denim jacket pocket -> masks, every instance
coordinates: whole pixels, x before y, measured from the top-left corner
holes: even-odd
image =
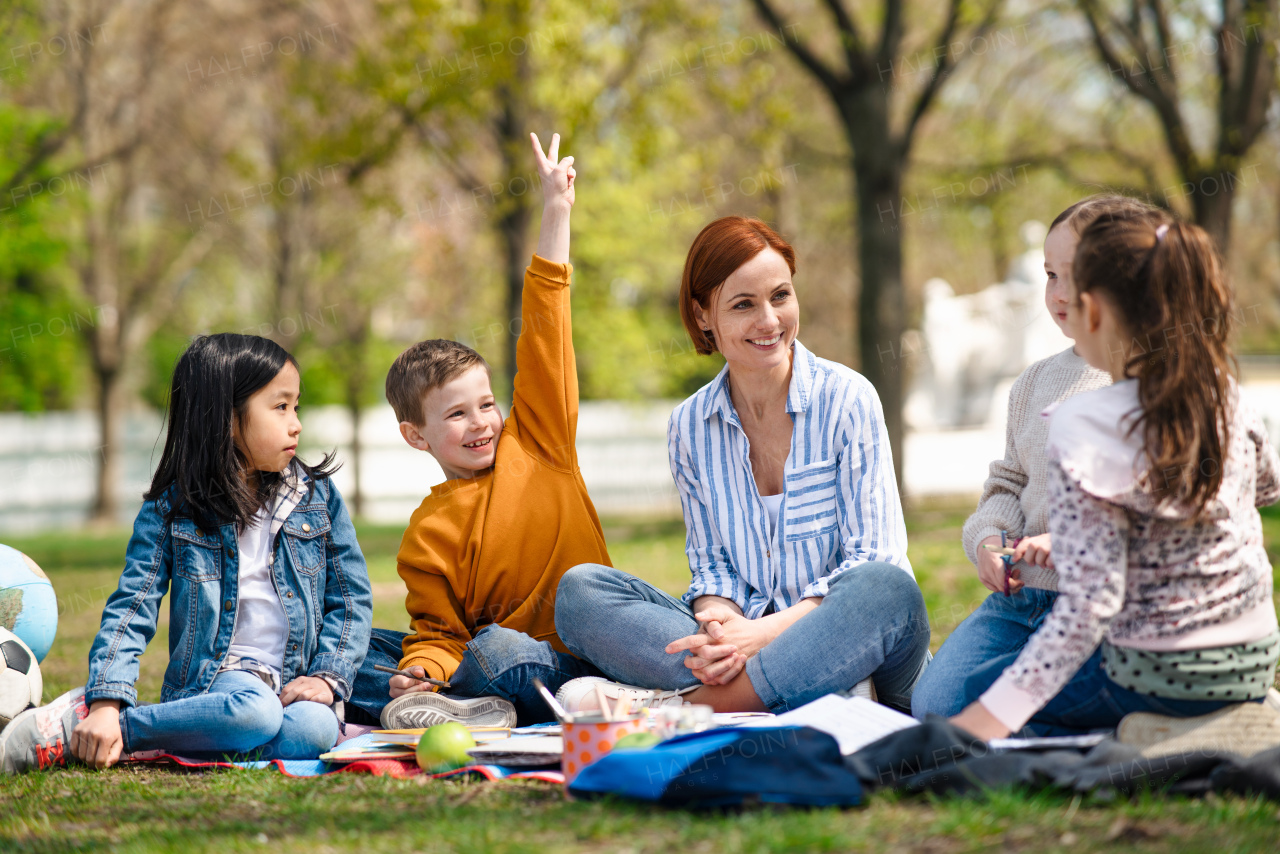
[[[838,528],[837,503],[837,461],[827,460],[801,467],[785,474],[785,510],[783,526],[786,541],[792,542],[832,532]]]
[[[281,530],[291,554],[295,566],[300,573],[308,575],[316,575],[324,570],[326,563],[326,536],[331,530],[331,523],[327,511],[321,508],[313,510],[296,510],[288,516]]]
[[[187,580],[198,583],[217,580],[222,577],[222,543],[216,532],[207,532],[197,528],[192,520],[183,518],[173,521],[172,536],[175,542],[175,574]]]

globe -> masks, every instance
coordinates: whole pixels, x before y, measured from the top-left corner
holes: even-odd
[[[31,650],[39,661],[43,661],[53,643],[57,628],[58,612],[57,601],[52,584],[38,565],[23,553],[0,543],[0,625],[16,634]]]

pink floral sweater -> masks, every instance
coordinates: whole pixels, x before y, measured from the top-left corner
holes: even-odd
[[[1263,545],[1261,520],[1255,507],[1280,501],[1280,463],[1257,413],[1242,400],[1234,406],[1222,485],[1199,520],[1185,508],[1158,505],[1149,486],[1153,478],[1142,463],[1140,430],[1128,436],[1128,428],[1139,409],[1136,379],[1069,398],[1044,414],[1051,417],[1048,443],[1051,550],[1059,576],[1059,597],[1052,611],[1015,661],[980,699],[989,712],[1016,732],[1065,685],[1105,639],[1115,646],[1161,651],[1211,648],[1256,641],[1277,630],[1271,567]]]

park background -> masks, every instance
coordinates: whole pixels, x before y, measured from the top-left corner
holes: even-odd
[[[582,176],[573,223],[574,337],[584,407],[580,450],[615,563],[679,593],[688,579],[662,437],[669,406],[713,377],[723,363],[691,352],[675,302],[685,250],[702,225],[722,214],[758,215],[795,243],[803,341],[816,353],[864,372],[883,398],[907,508],[911,557],[930,609],[934,649],[985,594],[959,547],[959,528],[1002,441],[1006,386],[1039,348],[1063,343],[1037,328],[1036,227],[1087,193],[1132,193],[1206,227],[1223,248],[1237,289],[1242,379],[1277,433],[1280,416],[1280,125],[1275,54],[1280,22],[1275,0],[980,0],[456,0],[262,0],[7,0],[0,20],[0,535],[46,568],[60,596],[60,636],[44,666],[48,698],[77,684],[103,602],[116,583],[129,522],[157,458],[169,371],[193,334],[231,330],[268,335],[292,350],[304,368],[304,451],[336,447],[344,464],[338,482],[353,509],[375,586],[375,623],[401,628],[403,601],[393,562],[404,518],[439,475],[429,459],[398,447],[381,389],[387,365],[404,346],[425,337],[455,337],[489,357],[500,396],[509,390],[520,282],[539,221],[526,133],[560,133]],[[877,796],[864,811],[694,816],[611,805],[568,804],[540,787],[345,779],[299,782],[261,774],[182,776],[134,769],[99,775],[76,770],[0,783],[5,850],[330,850],[775,850],[1061,848],[1236,850],[1275,840],[1280,813],[1261,799],[1103,801],[1000,792],[981,802],[912,802]],[[157,699],[167,634],[163,620],[140,677],[143,699]],[[1280,516],[1265,515],[1269,547],[1280,542]]]

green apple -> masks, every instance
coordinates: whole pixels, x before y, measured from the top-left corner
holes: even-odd
[[[440,773],[467,765],[473,762],[467,751],[476,746],[476,742],[466,727],[456,722],[447,722],[427,728],[419,740],[416,750],[416,760],[422,770],[433,774]]]

